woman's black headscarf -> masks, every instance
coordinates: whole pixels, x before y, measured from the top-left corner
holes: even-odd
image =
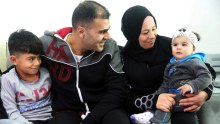
[[[149,10],[142,6],[134,6],[130,8],[124,13],[124,14],[122,18],[122,25],[121,29],[125,37],[126,37],[128,41],[133,40],[137,40],[141,32],[142,25],[144,20],[147,16],[152,16],[154,19],[156,25],[156,21],[154,17]]]
[[[149,49],[143,49],[140,45],[138,40],[141,32],[143,22],[146,17],[149,16],[153,17],[156,27],[157,27],[156,19],[155,18],[148,9],[142,6],[137,5],[130,8],[125,12],[122,18],[122,24],[121,29],[124,35],[128,41],[127,42],[122,52],[123,56],[127,56],[131,57],[137,61],[141,62],[145,62],[151,65],[157,64],[165,61],[167,61],[167,59],[170,59],[171,53],[171,43],[170,45],[171,40],[172,39],[162,39],[158,36],[156,37],[156,41],[153,47]],[[164,55],[168,53],[165,53],[163,52],[169,52],[170,56]],[[164,44],[164,40],[169,40],[170,42],[166,42]],[[163,58],[166,57],[168,58]]]

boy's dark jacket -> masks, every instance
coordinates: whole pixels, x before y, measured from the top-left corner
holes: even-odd
[[[122,69],[122,65],[120,57],[119,50],[115,41],[111,39],[105,42],[104,49],[102,52],[96,52],[90,51],[85,55],[83,57],[79,63],[77,63],[71,50],[68,44],[63,40],[68,33],[71,33],[72,28],[64,28],[55,32],[46,32],[41,38],[47,56],[43,56],[42,62],[48,69],[51,74],[53,94],[53,109],[55,112],[68,111],[76,111],[85,113],[88,112],[92,112],[83,120],[83,124],[87,124],[100,123],[100,121],[105,114],[111,110],[121,107],[126,95],[125,84],[126,86],[126,81]]]

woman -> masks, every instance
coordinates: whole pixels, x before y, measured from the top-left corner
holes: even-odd
[[[151,110],[156,108],[164,110],[170,110],[175,103],[175,95],[171,94],[165,93],[158,95],[153,94],[158,88],[161,84],[163,80],[163,75],[165,67],[168,63],[172,55],[171,48],[171,38],[161,36],[157,34],[157,25],[155,17],[151,13],[148,9],[142,6],[135,6],[128,9],[124,14],[122,18],[122,25],[121,29],[124,35],[128,40],[122,52],[124,63],[124,70],[127,76],[131,89],[126,102],[126,106],[129,114],[133,114],[142,112],[151,109]],[[206,90],[198,93],[198,94],[180,101],[180,105],[187,106],[183,111],[193,112],[198,111],[201,106],[211,95],[212,91],[206,88]],[[171,118],[173,124],[182,124],[180,123],[187,124],[196,122],[195,118],[191,118],[182,114],[173,114]],[[144,115],[147,116],[152,117],[152,115]]]

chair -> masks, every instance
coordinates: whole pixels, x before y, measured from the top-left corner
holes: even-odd
[[[198,114],[199,124],[219,124],[220,120],[220,54],[207,54],[206,61],[208,63],[213,67],[216,73],[216,78],[213,84],[214,84],[214,87],[213,94],[209,100],[205,103],[199,111]]]
[[[4,106],[3,108],[3,104],[0,96],[0,119],[6,119],[7,117],[7,116]],[[1,74],[0,76],[0,90],[1,88]],[[1,89],[0,92],[1,94]]]

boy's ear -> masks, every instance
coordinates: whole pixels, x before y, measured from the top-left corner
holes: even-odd
[[[10,59],[11,63],[15,65],[16,65],[16,60],[17,62],[16,58],[17,60],[16,56],[12,55],[11,54]]]

